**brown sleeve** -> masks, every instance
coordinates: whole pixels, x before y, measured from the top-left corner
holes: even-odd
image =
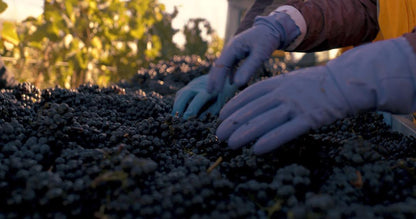
[[[291,5],[301,12],[307,24],[307,33],[302,43],[297,47],[295,51],[312,52],[347,46],[355,46],[367,42],[371,42],[376,36],[379,30],[377,18],[377,0],[311,0],[307,1],[301,0],[256,0],[250,9],[246,14],[236,33],[237,34],[252,26],[256,16],[261,15],[267,15],[281,5]]]
[[[296,49],[296,51],[318,51],[341,47],[359,45],[363,43],[370,42],[375,38],[379,30],[377,15],[377,0],[311,0],[307,1],[299,0],[289,0],[286,4],[297,8],[303,16],[307,25],[307,32],[305,37],[301,44]]]
[[[408,41],[412,47],[415,53],[416,53],[416,26],[411,33],[407,33],[403,35]]]

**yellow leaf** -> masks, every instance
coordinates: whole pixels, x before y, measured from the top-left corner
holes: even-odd
[[[99,37],[95,36],[91,41],[91,45],[95,48],[99,49],[100,51],[102,48],[102,43]]]
[[[19,44],[19,39],[16,31],[16,27],[14,23],[5,21],[4,23],[3,21],[3,27],[1,32],[1,36],[3,40],[7,41],[10,43],[11,43],[16,46],[17,45]]]

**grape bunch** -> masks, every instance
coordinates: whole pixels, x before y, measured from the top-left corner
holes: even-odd
[[[194,56],[179,56],[167,61],[161,61],[145,69],[141,69],[131,80],[105,87],[89,84],[82,85],[76,89],[51,88],[41,90],[29,83],[23,83],[13,88],[0,90],[0,218],[70,218],[74,217],[123,218],[321,218],[360,218],[365,217],[412,218],[416,212],[416,139],[392,131],[383,121],[382,115],[375,113],[362,113],[343,119],[303,135],[270,153],[259,156],[253,154],[250,145],[236,150],[229,150],[225,142],[220,142],[214,134],[219,122],[214,114],[201,119],[193,118],[186,120],[170,114],[175,92],[193,79],[208,72],[213,59]],[[260,74],[266,76],[284,72],[285,64],[270,64]]]

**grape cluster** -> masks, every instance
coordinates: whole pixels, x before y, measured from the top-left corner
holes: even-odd
[[[379,113],[363,113],[339,120],[318,130],[312,131],[270,153],[260,156],[254,155],[249,145],[237,150],[228,150],[225,142],[220,142],[214,133],[219,122],[216,116],[210,115],[202,119],[192,118],[186,120],[170,114],[175,92],[194,78],[208,72],[213,59],[205,59],[195,56],[185,56],[163,61],[141,70],[129,81],[103,88],[92,84],[85,84],[75,89],[52,88],[41,90],[28,83],[23,83],[12,89],[0,91],[0,218],[22,218],[26,217],[45,218],[85,217],[136,218],[279,218],[332,217],[345,218],[378,217],[415,217],[416,207],[416,139],[391,131]],[[284,71],[285,64],[269,64],[261,75],[274,75]]]
[[[186,85],[192,80],[208,72],[215,57],[207,57],[203,59],[198,56],[194,55],[192,56],[174,56],[171,60],[165,61],[159,61],[158,63],[152,64],[147,68],[139,69],[137,73],[129,80],[124,80],[119,83],[120,86],[126,87],[134,89],[139,89],[145,92],[155,92],[165,96],[168,95],[174,94],[181,88]]]

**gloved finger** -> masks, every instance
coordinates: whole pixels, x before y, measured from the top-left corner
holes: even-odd
[[[283,105],[283,106],[272,109],[260,115],[249,121],[245,124],[241,126],[235,131],[231,135],[228,140],[228,144],[230,148],[235,149],[245,145],[277,127],[291,119],[291,111],[289,107]]]
[[[230,116],[232,114],[254,100],[267,94],[273,90],[277,85],[273,81],[269,81],[265,80],[267,81],[262,81],[254,84],[250,86],[242,91],[236,96],[229,101],[224,106],[220,112],[219,118],[220,120],[224,120]]]
[[[199,93],[194,97],[192,101],[188,106],[183,116],[184,119],[187,119],[192,116],[197,116],[202,107],[209,101],[213,98],[213,95],[211,95],[205,92],[200,92],[202,93]]]
[[[178,91],[178,92],[175,99],[172,111],[172,115],[175,116],[177,113],[180,117],[188,104],[191,100],[191,99],[197,94],[193,91],[187,90],[189,91]]]
[[[215,102],[215,103],[210,106],[207,110],[202,113],[201,112],[200,118],[202,118],[207,115],[206,114],[210,113],[212,115],[217,115],[220,111],[224,105],[229,99],[235,93],[237,89],[235,86],[231,85],[230,85],[228,80],[227,79],[225,83],[227,84],[223,91],[219,93]]]
[[[234,65],[247,56],[248,50],[247,46],[239,42],[233,42],[223,50],[219,58],[215,62],[209,73],[209,79],[207,87],[207,91],[210,93],[216,93],[222,91],[227,76],[231,76],[232,69]]]
[[[239,109],[222,122],[217,129],[216,134],[220,140],[224,140],[228,139],[231,134],[240,127],[247,123],[252,119],[278,106],[282,103],[276,98],[272,95],[264,95],[266,96],[261,96]]]
[[[260,53],[264,53],[264,51],[259,52],[253,51],[251,53],[243,63],[238,69],[235,74],[234,77],[234,83],[239,86],[241,86],[247,83],[252,75],[261,67],[264,61],[265,55]]]
[[[217,100],[213,105],[209,106],[209,108],[202,113],[201,112],[200,118],[202,118],[206,116],[207,114],[216,115],[218,114],[221,109],[222,105],[220,101]]]
[[[215,63],[214,63],[210,70],[208,74],[209,79],[207,85],[207,92],[213,94],[215,94],[221,92],[224,86],[226,77],[231,73],[231,67],[224,66],[220,65],[216,66]]]
[[[271,151],[292,140],[306,133],[311,127],[308,120],[303,117],[298,117],[285,123],[269,132],[257,140],[257,141],[253,146],[253,150],[255,154],[263,154]]]

